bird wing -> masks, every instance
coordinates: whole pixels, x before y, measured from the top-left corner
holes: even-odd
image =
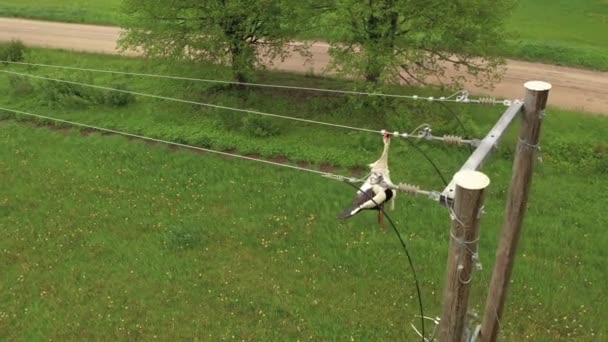
[[[351,207],[350,207],[341,213],[337,218],[345,219],[355,215],[361,210],[361,206],[370,199],[374,197],[375,194],[371,186],[361,193],[361,190],[357,192],[357,195]]]
[[[362,190],[358,191],[356,196],[353,202],[353,206],[356,207],[363,205],[366,202],[370,200],[376,195],[374,191],[372,186],[371,186],[365,190]]]

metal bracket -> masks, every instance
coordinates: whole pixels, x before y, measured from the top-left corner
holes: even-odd
[[[495,149],[507,130],[515,120],[523,107],[523,102],[515,100],[503,114],[491,130],[480,143],[472,154],[460,169],[460,171],[467,170],[479,170],[490,155]],[[444,190],[441,195],[440,204],[447,207],[451,206],[455,195],[455,182],[453,179]]]

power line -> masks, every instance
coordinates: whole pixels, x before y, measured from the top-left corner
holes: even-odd
[[[407,140],[408,143],[424,156],[424,157],[431,165],[435,171],[438,176],[444,184],[446,186],[449,184],[436,164],[425,151],[421,149],[418,145],[413,142],[409,140]]]
[[[330,89],[269,84],[227,81],[219,80],[155,74],[119,71],[56,65],[0,60],[0,63],[41,67],[67,70],[93,72],[154,78],[180,80],[199,82],[245,86],[269,88],[299,90],[351,95],[361,95],[379,97],[397,98],[415,100],[419,100],[444,103],[447,102],[469,104],[488,104],[492,105],[497,104],[508,106],[511,104],[511,100],[497,100],[493,98],[481,97],[476,99],[468,97],[468,92],[464,91],[460,91],[448,97],[438,97],[428,96],[410,95],[390,94]],[[455,98],[456,95],[462,95]]]
[[[224,152],[201,147],[184,144],[145,136],[115,130],[51,117],[27,112],[3,107],[0,107],[0,111],[9,112],[70,125],[118,135],[148,141],[200,151],[225,156],[281,167],[307,172],[319,175],[346,183],[360,191],[354,183],[362,181],[357,179],[311,169],[254,158],[232,153]],[[417,276],[411,256],[401,235],[389,215],[379,206],[380,209],[387,218],[396,233],[405,252],[414,278],[418,299],[421,317],[424,317],[422,300],[420,288]],[[423,334],[425,330],[423,318],[421,321],[421,327]]]
[[[426,342],[425,335],[424,314],[424,310],[421,292],[419,283],[416,271],[414,265],[413,260],[405,242],[396,226],[390,216],[386,213],[385,209],[376,202],[373,197],[363,191],[352,183],[347,182],[350,186],[357,190],[357,192],[364,195],[375,204],[382,213],[388,220],[397,236],[406,255],[413,277],[416,289],[418,301],[421,320],[421,330],[422,342]]]
[[[271,117],[302,122],[358,131],[377,134],[379,133],[383,134],[387,133],[393,135],[398,135],[405,138],[419,138],[423,136],[403,134],[400,135],[396,132],[392,133],[382,130],[378,131],[350,126],[323,122],[314,120],[298,118],[281,115],[224,106],[205,103],[162,96],[143,93],[108,87],[89,84],[73,81],[64,80],[41,76],[3,70],[0,70],[0,72],[14,75],[33,78],[68,84],[76,85],[98,89],[123,93],[175,102],[202,106],[239,112]],[[419,151],[433,167],[441,179],[446,183],[445,179],[432,159],[417,146],[408,139],[406,139],[409,143]],[[438,140],[449,141],[445,137]],[[75,124],[77,123],[67,122],[66,123]],[[90,127],[96,130],[97,127]],[[47,119],[53,120],[52,117]],[[121,131],[116,134],[121,134]],[[455,93],[453,96],[459,93]]]
[[[381,130],[374,130],[345,125],[329,123],[313,120],[274,114],[258,111],[236,108],[199,102],[168,97],[120,89],[83,83],[80,82],[64,80],[41,76],[3,70],[0,70],[3,73],[57,82],[104,90],[129,94],[138,96],[158,99],[175,102],[195,105],[213,108],[233,111],[264,116],[277,118],[308,123],[352,130],[380,134]]]
[[[287,164],[279,163],[261,159],[249,157],[237,154],[219,151],[201,147],[184,144],[155,138],[129,133],[101,127],[75,122],[32,113],[22,111],[8,108],[0,107],[0,110],[13,113],[37,118],[89,129],[138,139],[148,141],[195,150],[225,156],[262,163],[274,166],[287,168],[299,171],[303,171],[342,181],[346,181],[350,183],[362,182],[360,180],[330,173],[302,167]]]
[[[139,96],[195,105],[238,112],[270,117],[332,127],[377,134],[388,134],[408,139],[422,139],[440,141],[445,143],[454,145],[471,144],[476,144],[475,140],[467,140],[457,136],[450,136],[436,137],[429,134],[424,135],[402,134],[398,132],[389,132],[385,130],[374,130],[352,126],[330,123],[314,120],[275,114],[252,110],[231,107],[181,99],[138,92],[115,88],[96,85],[41,76],[4,70],[0,70],[0,72],[8,74],[45,80],[62,83],[69,84],[98,89],[129,94]],[[453,138],[457,138],[455,141]]]

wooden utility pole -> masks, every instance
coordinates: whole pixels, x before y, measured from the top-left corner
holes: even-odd
[[[499,329],[499,322],[503,312],[507,291],[511,276],[525,212],[527,207],[534,166],[538,150],[541,125],[551,86],[548,82],[532,81],[525,84],[526,96],[524,103],[523,118],[517,150],[515,157],[511,182],[505,212],[505,218],[497,251],[496,260],[483,318],[480,339],[484,342],[491,342],[496,341]]]
[[[443,342],[461,342],[465,325],[468,299],[474,264],[474,256],[477,252],[477,243],[479,235],[479,222],[483,206],[484,191],[491,181],[486,175],[478,171],[466,170],[458,172],[454,177],[455,185],[455,192],[448,259],[446,283],[445,282],[443,310],[440,322],[439,340]]]

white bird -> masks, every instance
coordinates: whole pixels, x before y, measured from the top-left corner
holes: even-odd
[[[384,229],[383,220],[384,216],[383,213],[384,205],[395,198],[396,194],[396,186],[390,181],[390,172],[388,166],[388,154],[390,143],[390,134],[385,134],[383,138],[384,148],[382,154],[378,160],[370,165],[371,171],[369,176],[364,184],[359,188],[352,207],[342,213],[339,217],[341,219],[346,219],[355,215],[364,210],[378,210],[378,221]]]

